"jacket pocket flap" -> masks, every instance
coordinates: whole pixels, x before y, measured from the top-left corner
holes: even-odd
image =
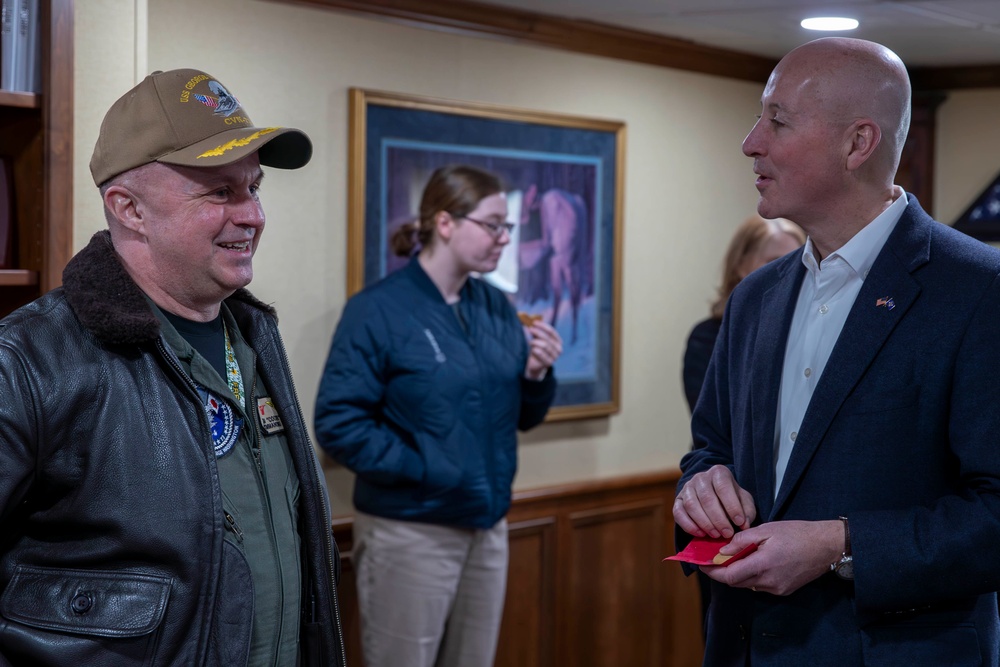
[[[37,628],[104,637],[137,637],[149,633],[157,627],[163,617],[172,584],[171,577],[129,572],[54,569],[19,566],[0,600],[0,614],[7,619]]]

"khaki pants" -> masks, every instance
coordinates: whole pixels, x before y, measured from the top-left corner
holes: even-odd
[[[361,618],[362,642],[366,667],[491,667],[494,661],[505,597],[508,556],[507,525],[505,518],[488,530],[472,530],[380,518],[358,512],[355,517],[353,559]]]

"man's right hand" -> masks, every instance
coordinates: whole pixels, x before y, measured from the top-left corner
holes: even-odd
[[[673,514],[676,524],[687,533],[697,537],[709,536],[731,538],[734,534],[734,525],[742,529],[748,529],[757,515],[752,495],[737,484],[729,468],[722,465],[716,465],[707,471],[694,475],[682,488],[673,505]]]

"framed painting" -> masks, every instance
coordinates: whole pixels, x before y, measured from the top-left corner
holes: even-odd
[[[505,184],[510,221],[516,224],[496,271],[481,277],[506,292],[516,310],[542,316],[558,330],[564,341],[564,352],[554,367],[559,387],[548,422],[611,415],[619,410],[620,310],[623,178],[625,128],[624,123],[481,104],[354,89],[350,91],[350,149],[347,282],[349,295],[401,268],[410,259],[393,256],[388,239],[396,228],[416,219],[423,188],[435,168],[451,164],[468,164],[497,174]]]

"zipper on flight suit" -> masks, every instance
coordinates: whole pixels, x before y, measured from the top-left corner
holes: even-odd
[[[255,436],[250,443],[250,449],[259,473],[263,478],[263,468],[261,454],[261,446],[262,438],[259,421],[255,410],[247,416],[253,424]],[[256,353],[253,353],[254,369],[253,376],[253,380],[250,393],[245,398],[243,409],[247,410],[246,400],[254,401],[256,397],[256,385],[257,381],[256,362]],[[266,481],[265,483],[265,496],[266,494]]]
[[[226,527],[234,533],[239,543],[243,543],[243,532],[231,514],[223,509],[223,513],[226,520]]]

